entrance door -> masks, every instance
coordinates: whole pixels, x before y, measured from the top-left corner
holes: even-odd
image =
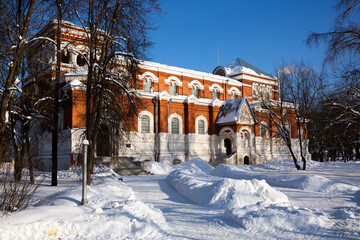
[[[231,155],[232,151],[231,146],[231,140],[228,138],[227,137],[224,141],[224,143],[226,150],[226,154],[227,156]]]
[[[246,156],[244,158],[244,163],[245,165],[249,165],[250,163],[249,158],[250,157]]]

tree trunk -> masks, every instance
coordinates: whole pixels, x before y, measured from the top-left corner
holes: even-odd
[[[59,99],[60,71],[60,67],[61,61],[60,63],[61,51],[61,34],[62,14],[62,10],[61,8],[62,4],[62,0],[56,0],[57,14],[57,25],[56,48],[56,74],[55,78],[54,99],[53,119],[52,140],[52,177],[51,186],[57,186],[57,182],[58,160],[58,135],[59,125],[58,127],[59,121],[59,110],[60,106]]]
[[[298,170],[300,170],[300,167],[297,162],[297,159],[292,149],[291,145],[288,144],[287,146],[288,146],[290,152],[296,168]]]

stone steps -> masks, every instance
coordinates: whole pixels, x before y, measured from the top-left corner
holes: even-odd
[[[142,169],[141,166],[133,162],[131,158],[119,157],[115,157],[111,159],[110,167],[117,173],[122,176],[139,175],[150,175],[150,173]]]

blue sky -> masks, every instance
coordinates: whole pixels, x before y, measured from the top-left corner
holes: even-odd
[[[320,71],[321,69],[324,52],[323,46],[315,47],[309,47],[305,45],[305,40],[311,31],[324,32],[330,29],[333,24],[336,13],[334,7],[336,0],[160,0],[163,13],[160,17],[155,17],[155,25],[159,28],[150,33],[151,39],[154,43],[149,56],[151,61],[174,66],[207,72],[211,72],[218,64],[218,49],[219,47],[220,65],[225,66],[239,57],[246,61],[273,75],[275,67],[283,63],[290,63],[303,60],[311,64]]]

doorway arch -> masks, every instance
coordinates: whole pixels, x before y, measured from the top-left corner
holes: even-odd
[[[100,157],[110,157],[111,148],[110,141],[110,131],[108,127],[106,125],[102,124],[99,128],[99,132],[97,137],[96,146],[96,155]]]
[[[229,138],[225,138],[227,139],[224,139],[224,146],[226,149],[226,154],[227,156],[231,155],[232,152],[231,141]]]
[[[245,156],[244,159],[244,165],[250,165],[250,160],[248,156]]]

